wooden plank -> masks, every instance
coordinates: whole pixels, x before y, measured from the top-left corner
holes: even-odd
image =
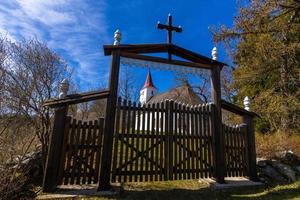
[[[118,163],[118,159],[120,155],[119,152],[119,141],[120,133],[119,135],[120,129],[120,124],[121,120],[120,119],[121,111],[120,109],[122,101],[121,97],[119,97],[117,102],[116,111],[115,129],[114,138],[113,156],[112,171],[112,182],[116,182],[117,171]]]
[[[145,141],[144,135],[145,137],[146,121],[145,123],[146,118],[145,105],[143,105],[142,108],[142,123],[141,140],[141,154],[144,155]],[[144,166],[144,157],[142,156],[140,157],[141,161],[140,159],[140,165],[141,171],[145,171]],[[143,177],[144,176],[140,175],[140,180],[138,181],[142,182],[143,181]]]
[[[137,107],[137,126],[136,137],[137,135],[136,142],[136,147],[139,152],[140,146],[140,135],[141,119],[141,104],[139,103]],[[135,163],[135,167],[134,180],[136,183],[138,180],[138,170],[141,170],[141,165],[139,165],[140,161],[139,163],[140,159],[138,158],[137,158]],[[138,152],[136,152],[136,156],[138,156]]]
[[[72,161],[74,164],[74,155],[73,157],[74,152],[73,143],[74,143],[75,133],[76,129],[74,128],[76,123],[76,119],[72,119],[71,126],[71,133],[69,135],[69,142],[68,144],[70,148],[68,150],[67,154],[68,160],[67,158],[66,173],[67,171],[66,176],[64,180],[64,183],[65,185],[70,183],[71,173],[72,172],[71,168],[72,164],[71,166]]]
[[[64,135],[64,131],[65,121],[67,113],[68,108],[66,107],[62,107],[55,110],[55,112],[54,123],[52,133],[50,136],[50,142],[49,147],[46,164],[44,165],[46,166],[44,175],[43,180],[43,191],[46,192],[51,192],[55,190],[58,183],[58,176],[60,163],[60,159]]]
[[[88,148],[86,150],[86,156],[85,156],[86,158],[84,166],[84,171],[86,178],[87,179],[82,182],[88,182],[86,183],[91,184],[91,169],[88,165],[90,164],[89,160],[92,159],[90,155],[91,155],[91,150],[92,149]],[[91,133],[93,125],[92,121],[89,121],[88,124],[88,128],[86,144],[90,145],[92,141],[91,140]],[[88,168],[88,166],[89,167],[89,171]]]
[[[106,108],[105,121],[104,129],[103,144],[103,150],[101,156],[101,161],[100,178],[98,190],[109,190],[111,187],[110,183],[111,173],[111,166],[112,156],[113,142],[115,119],[115,114],[116,108],[119,78],[120,58],[120,52],[121,51],[117,50],[112,52],[112,58],[110,67],[109,88],[109,96],[107,100]]]
[[[96,90],[98,91],[94,91],[77,94],[72,94],[65,96],[67,97],[56,99],[50,99],[44,102],[43,106],[47,106],[52,108],[56,108],[58,107],[71,105],[85,102],[102,99],[107,98],[109,95],[109,90]]]
[[[183,142],[182,144],[186,149],[187,145],[187,133],[188,135],[187,131],[188,127],[186,126],[188,126],[187,121],[187,108],[184,103],[183,105],[183,109],[182,107],[183,114],[182,112],[183,116]],[[188,158],[188,153],[185,148],[184,150],[183,148],[183,159],[184,163],[183,168],[183,179],[187,179],[187,175],[186,171],[188,168],[187,160]]]
[[[126,138],[127,143],[129,143],[130,124],[131,123],[130,120],[130,114],[131,102],[130,99],[127,103],[126,113],[127,113],[125,125],[126,129],[125,127],[125,132],[123,133],[125,136],[125,140]],[[128,161],[129,148],[128,145],[125,145],[125,150],[124,163],[127,163]],[[129,165],[125,166],[124,171],[127,172],[129,166],[127,166]],[[127,177],[125,174],[124,178],[124,182],[127,182]]]
[[[98,134],[97,143],[98,147],[97,152],[96,163],[95,170],[96,168],[95,178],[96,182],[98,182],[99,176],[99,171],[100,163],[100,159],[102,163],[102,160],[100,158],[102,157],[104,146],[104,128],[104,118],[99,118],[97,124],[98,122]]]
[[[199,132],[200,148],[200,169],[201,173],[200,174],[200,178],[204,178],[204,169],[205,169],[203,164],[204,156],[204,146],[202,138],[203,138],[204,134],[204,113],[203,115],[204,110],[204,106],[203,104],[199,106],[199,112],[200,110],[199,117]]]
[[[176,102],[174,102],[174,106],[173,113],[174,117],[173,122],[174,120],[173,131],[173,142],[172,140],[173,152],[174,164],[172,165],[174,176],[174,180],[178,180],[179,179],[178,174],[178,169],[177,167],[179,154],[178,156],[178,144],[177,146],[178,138],[178,103]]]
[[[212,66],[210,64],[200,63],[189,62],[177,60],[172,59],[172,60],[167,59],[159,57],[148,56],[131,53],[126,52],[122,52],[121,55],[123,57],[140,60],[152,62],[162,63],[165,64],[176,65],[182,67],[182,66],[195,68],[200,69],[211,69]]]
[[[194,140],[195,142],[196,155],[195,158],[195,166],[197,170],[196,175],[196,177],[194,178],[199,179],[200,177],[200,172],[201,174],[200,166],[199,162],[200,162],[199,156],[201,156],[200,152],[199,151],[200,146],[199,143],[199,137],[200,139],[199,134],[200,136],[199,129],[199,106],[195,106],[194,109],[195,113],[195,117],[194,121],[195,125],[195,133],[194,133],[196,137]]]
[[[155,149],[155,160],[156,164],[155,171],[155,181],[158,181],[160,177],[160,173],[158,173],[162,170],[160,169],[159,168],[159,163],[160,165],[159,158],[159,144],[162,144],[162,142],[159,137],[159,132],[160,132],[159,128],[160,128],[159,124],[160,120],[159,115],[160,117],[160,113],[161,112],[157,111],[155,113],[156,122],[155,120],[155,142],[157,145],[157,147]],[[156,103],[155,108],[158,110],[160,108],[160,104],[158,103]]]
[[[168,135],[168,144],[169,166],[169,180],[174,180],[173,177],[173,140],[174,132],[173,128],[174,122],[174,102],[172,99],[169,103],[169,112]]]
[[[163,169],[161,171],[160,181],[164,180],[166,175],[166,167],[164,161],[164,155],[165,135],[164,137],[165,131],[165,126],[164,122],[165,116],[165,112],[163,112],[164,107],[165,109],[165,104],[166,103],[162,102],[160,104],[161,113],[160,122],[160,138],[161,142],[160,147],[160,166],[163,166]]]
[[[192,161],[191,162],[191,169],[196,170],[195,163],[195,156],[196,158],[195,154],[196,150],[195,152],[195,141],[194,137],[190,137],[190,141],[191,145],[190,144],[192,154],[191,157]],[[191,112],[191,123],[190,121],[191,131],[190,136],[195,136],[195,111],[194,106],[191,106],[190,110]],[[196,178],[196,174],[194,170],[194,174],[193,172],[191,178],[194,179]]]
[[[59,170],[58,177],[59,182],[58,183],[59,185],[63,184],[64,175],[66,163],[68,162],[67,159],[67,154],[66,150],[69,136],[71,118],[70,116],[66,116],[65,126],[63,140],[62,146],[62,150],[60,160],[60,166]]]
[[[170,159],[169,148],[170,138],[169,140],[170,133],[170,129],[169,125],[170,121],[170,102],[168,99],[166,102],[166,110],[167,110],[165,114],[165,142],[164,155],[165,171],[166,173],[164,179],[165,181],[170,180],[170,172],[169,174],[170,168]]]
[[[207,105],[208,115],[208,135],[209,139],[208,140],[208,156],[209,172],[208,176],[211,177],[212,177],[213,174],[212,167],[215,163],[213,160],[213,157],[212,152],[215,150],[212,150],[212,133],[215,125],[213,119],[214,121],[215,116],[213,112],[214,112],[212,104],[208,104],[210,105]],[[218,127],[221,129],[222,129],[222,126]],[[224,152],[225,151],[221,152],[224,153]]]
[[[121,137],[120,146],[120,154],[119,158],[117,174],[121,174],[119,173],[123,170],[122,169],[121,167],[124,162],[124,145],[125,147],[124,140],[125,136],[124,136],[126,128],[126,109],[124,108],[122,110],[121,108],[122,114],[122,121],[121,128],[120,139]],[[125,98],[122,103],[124,107],[127,104],[127,100]],[[122,182],[122,176],[120,175],[118,175],[118,182]]]
[[[183,175],[182,176],[183,172],[183,163],[182,165],[183,158],[183,154],[181,146],[182,144],[182,138],[184,137],[178,137],[181,136],[185,133],[183,133],[182,118],[182,105],[183,104],[179,103],[178,108],[178,130],[179,128],[177,137],[178,143],[177,142],[178,150],[178,155],[179,153],[178,158],[179,156],[178,161],[179,163],[178,168],[178,172],[179,176],[178,179],[181,180]],[[178,145],[179,142],[179,147]]]
[[[78,126],[77,131],[78,131],[77,133],[76,144],[78,146],[74,147],[76,148],[76,158],[75,156],[76,161],[74,171],[76,173],[75,182],[76,184],[80,184],[80,177],[81,161],[81,149],[78,148],[79,144],[81,144],[82,132],[82,121],[80,120],[78,120]]]
[[[151,125],[150,123],[151,135],[154,136],[155,136],[155,129],[154,131],[155,127],[155,105],[154,102],[151,106],[152,110],[151,115]],[[150,160],[155,161],[154,155],[155,149],[152,149],[150,153]],[[152,171],[155,171],[155,166],[158,164],[154,162],[152,165],[150,162],[150,169],[148,170]],[[155,137],[151,137],[151,141],[149,142],[151,142],[150,146],[151,146],[155,145],[154,138]],[[153,181],[153,174],[150,174],[150,181]],[[156,142],[157,144],[157,141]]]
[[[83,148],[81,148],[79,149],[80,153],[79,153],[80,155],[78,171],[79,169],[78,174],[78,175],[77,179],[79,184],[84,184],[85,177],[84,177],[85,175],[83,171],[84,167],[83,168],[84,163],[83,161],[85,158],[85,149]],[[83,121],[83,125],[81,135],[80,144],[83,145],[85,144],[86,140],[87,123],[86,121]]]
[[[146,172],[149,171],[149,165],[152,165],[149,163],[150,151],[148,150],[150,146],[149,147],[150,143],[149,144],[150,140],[150,139],[143,138],[146,140],[145,153],[144,155],[146,155],[145,164],[145,170]],[[146,116],[146,133],[148,137],[150,134],[150,115],[151,111],[150,110],[151,106],[152,105],[148,104],[146,105],[149,111],[145,112],[147,113]],[[145,176],[145,181],[148,181],[149,176],[148,176],[147,172]]]
[[[186,140],[187,144],[186,142],[186,147],[189,151],[191,148],[191,140],[190,142],[191,134],[191,109],[190,105],[187,105],[187,125]],[[191,166],[192,156],[188,150],[187,155],[188,156],[187,163],[187,169],[191,169]],[[191,173],[186,174],[188,175],[187,178],[189,179],[193,178],[191,176]]]
[[[97,176],[95,180],[95,173],[100,169],[96,168],[95,167],[95,163],[96,159],[95,154],[96,156],[96,150],[101,147],[97,146],[97,148],[93,148],[91,149],[91,153],[90,157],[91,157],[89,164],[90,166],[90,170],[91,170],[88,182],[91,183],[91,182],[96,183],[98,179],[98,177]],[[97,121],[95,120],[92,121],[91,136],[91,145],[96,146],[96,136],[98,127],[97,126]]]
[[[136,102],[133,102],[131,111],[132,109],[131,114],[132,112],[131,118],[132,116],[131,121],[131,127],[130,136],[136,135],[135,134],[136,116]],[[134,151],[133,148],[131,148],[129,160],[132,160],[134,155]],[[130,143],[134,148],[135,145],[135,140],[132,136]],[[133,161],[130,165],[129,170],[131,172],[133,172],[133,168],[134,164]],[[132,183],[134,176],[130,176],[129,179],[130,183],[131,181]]]
[[[253,117],[249,115],[244,115],[243,118],[243,122],[247,124],[247,149],[248,153],[247,158],[248,156],[248,172],[250,180],[254,181],[258,181],[257,175],[256,162],[256,156],[255,137],[255,131],[254,126]]]

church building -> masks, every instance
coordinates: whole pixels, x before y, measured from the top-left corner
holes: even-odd
[[[139,100],[142,106],[143,105],[144,106],[148,104],[153,104],[160,103],[167,100],[172,100],[182,104],[188,105],[192,106],[201,104],[203,103],[188,83],[185,83],[166,92],[162,93],[159,94],[157,88],[154,84],[152,78],[150,70],[149,69],[146,79],[145,83],[143,87],[140,92],[140,96]],[[144,130],[147,130],[148,125],[147,116],[147,112],[144,119],[142,114],[141,116],[140,114],[140,120],[145,119],[145,123],[141,123],[139,130],[143,130],[143,124],[145,125]],[[154,127],[156,130],[156,125],[155,121],[160,119],[156,119],[157,115],[155,114],[154,118],[154,122],[152,122],[152,113],[150,113],[150,117],[149,126],[151,131],[152,123],[154,123]],[[163,114],[164,113],[159,113],[159,118],[161,118],[161,114]],[[137,124],[136,126],[136,130],[138,130]],[[160,127],[158,127],[159,129],[160,131]]]

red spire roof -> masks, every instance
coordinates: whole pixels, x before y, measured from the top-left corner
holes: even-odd
[[[143,88],[150,87],[152,87],[156,88],[153,83],[152,78],[150,71],[149,69],[145,83]]]

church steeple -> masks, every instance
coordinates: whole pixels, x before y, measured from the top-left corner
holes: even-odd
[[[140,103],[143,104],[147,103],[149,99],[153,97],[157,93],[157,89],[154,85],[152,79],[151,73],[149,69],[145,83],[143,87],[140,92]]]
[[[145,83],[143,87],[144,88],[148,87],[152,87],[156,88],[153,83],[151,73],[149,69]]]

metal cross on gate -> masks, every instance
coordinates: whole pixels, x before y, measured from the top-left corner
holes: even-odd
[[[172,17],[170,13],[168,16],[168,18],[167,25],[161,24],[159,21],[157,24],[157,28],[160,29],[165,29],[168,33],[167,41],[170,45],[172,42],[172,32],[174,31],[179,33],[183,31],[182,30],[181,26],[176,27],[172,26]],[[169,60],[171,60],[171,55],[169,52],[168,55]]]

